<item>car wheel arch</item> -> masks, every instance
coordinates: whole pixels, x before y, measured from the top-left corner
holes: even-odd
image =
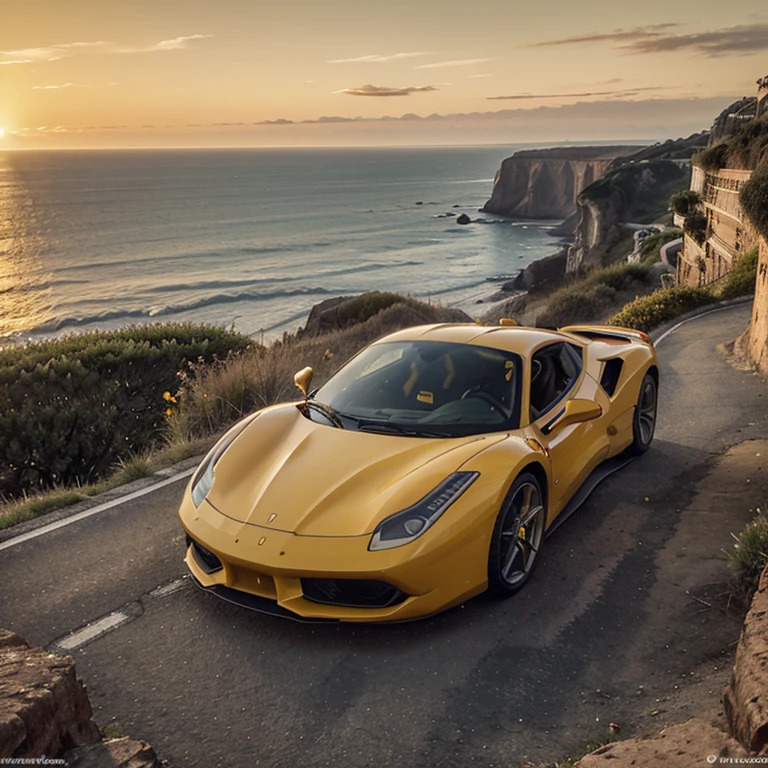
[[[546,469],[542,463],[538,461],[533,461],[517,469],[517,473],[511,479],[508,488],[511,488],[517,478],[522,474],[527,472],[534,475],[539,483],[545,508],[548,513],[549,489],[549,475]]]

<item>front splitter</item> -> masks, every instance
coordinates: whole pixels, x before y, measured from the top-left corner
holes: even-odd
[[[211,587],[207,587],[202,584],[192,575],[193,583],[204,592],[210,593],[226,601],[241,607],[261,613],[271,615],[301,623],[326,624],[333,624],[340,623],[338,619],[311,617],[303,617],[280,606],[276,601],[231,588],[224,585],[215,585]]]

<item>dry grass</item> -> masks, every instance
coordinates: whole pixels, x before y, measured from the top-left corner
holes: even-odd
[[[171,435],[178,441],[196,439],[219,432],[248,413],[275,403],[295,399],[299,396],[293,382],[294,373],[309,365],[314,371],[312,387],[320,386],[344,363],[371,342],[398,329],[455,317],[450,312],[412,302],[394,304],[364,322],[333,332],[316,336],[288,337],[267,347],[239,353],[212,365],[192,366],[183,378],[181,389],[177,395],[178,409],[169,419]]]

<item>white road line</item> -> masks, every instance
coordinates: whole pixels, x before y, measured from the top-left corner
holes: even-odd
[[[658,346],[664,339],[682,326],[692,321],[700,318],[712,313],[733,309],[738,306],[743,306],[748,302],[744,302],[743,304],[732,305],[723,307],[714,308],[695,316],[682,321],[673,326],[663,333],[659,338],[654,341],[654,346]]]
[[[47,647],[50,652],[60,654],[68,654],[90,642],[107,634],[140,617],[146,607],[146,600],[167,597],[191,583],[187,575],[173,581],[159,586],[137,599],[106,615],[70,632],[62,637],[54,641]]]
[[[20,535],[4,542],[0,542],[0,551],[11,548],[25,542],[107,510],[136,499],[192,475],[196,468],[191,468],[172,477],[144,488],[109,501],[49,524]]]
[[[149,593],[149,597],[155,598],[164,597],[180,589],[186,585],[188,577],[186,575],[174,581],[157,587],[150,592]]]
[[[115,629],[134,618],[126,613],[118,610],[91,623],[80,629],[71,632],[63,638],[52,644],[52,647],[68,653],[80,647],[90,641],[110,631]]]

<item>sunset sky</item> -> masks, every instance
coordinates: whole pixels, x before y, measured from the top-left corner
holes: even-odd
[[[296,0],[286,3],[258,0],[189,1],[29,0],[3,4],[0,38],[0,148],[333,145],[498,143],[668,138],[707,128],[715,114],[740,95],[754,95],[756,78],[768,74],[768,10],[764,0],[731,0],[727,3],[651,0],[640,3],[560,0],[545,2],[426,0]]]

